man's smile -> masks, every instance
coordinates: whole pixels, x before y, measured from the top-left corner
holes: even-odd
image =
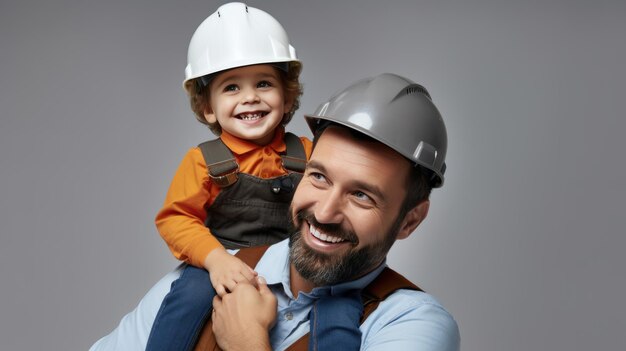
[[[330,243],[337,243],[342,242],[347,240],[341,238],[323,233],[318,229],[311,224],[309,222],[309,228],[312,235],[318,239],[325,242]]]

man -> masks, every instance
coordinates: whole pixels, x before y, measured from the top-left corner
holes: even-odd
[[[385,258],[395,240],[406,239],[428,215],[430,188],[442,186],[447,139],[444,123],[424,87],[396,75],[384,74],[351,85],[320,106],[315,114],[305,117],[315,135],[315,146],[302,180],[295,192],[290,212],[295,230],[290,239],[272,246],[263,254],[255,268],[261,277],[257,286],[239,283],[230,294],[215,300],[208,333],[213,332],[215,341],[223,350],[281,350],[293,345],[310,330],[309,313],[317,300],[334,301],[346,293],[384,286],[380,278],[386,275]],[[436,300],[424,292],[408,289],[391,291],[360,325],[361,350],[459,350],[459,335],[456,323]],[[142,349],[160,303],[179,271],[164,277],[142,300],[137,309],[126,316],[115,331],[95,344],[92,350]],[[331,349],[331,342],[319,349]],[[319,318],[340,318],[336,315]]]

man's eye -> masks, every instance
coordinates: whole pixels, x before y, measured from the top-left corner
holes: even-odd
[[[238,89],[237,85],[233,84],[229,84],[231,85],[227,85],[224,89],[224,91],[228,92],[233,91],[239,90]]]
[[[257,84],[257,87],[261,88],[265,88],[270,87],[273,85],[270,82],[266,81],[262,81]]]
[[[371,202],[372,200],[369,195],[361,191],[355,191],[353,195],[358,199],[362,201],[366,201]]]
[[[320,174],[322,173],[313,172],[311,174],[310,172],[310,177],[314,179],[316,181],[324,181],[325,179],[324,175]]]

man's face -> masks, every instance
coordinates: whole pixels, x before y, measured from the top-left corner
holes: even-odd
[[[354,279],[372,270],[382,262],[396,238],[405,238],[417,226],[408,225],[407,219],[398,217],[405,195],[410,163],[391,149],[379,143],[356,140],[347,130],[330,126],[319,139],[292,201],[291,215],[297,232],[291,236],[290,251],[291,260],[299,274],[316,285],[327,285]]]

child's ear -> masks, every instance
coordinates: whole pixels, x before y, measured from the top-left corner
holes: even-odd
[[[210,107],[206,107],[204,111],[204,116],[206,120],[209,124],[213,124],[217,123],[217,120],[215,115]]]
[[[284,113],[286,114],[290,112],[291,112],[293,105],[294,100],[293,98],[286,95],[285,97],[284,108]]]

